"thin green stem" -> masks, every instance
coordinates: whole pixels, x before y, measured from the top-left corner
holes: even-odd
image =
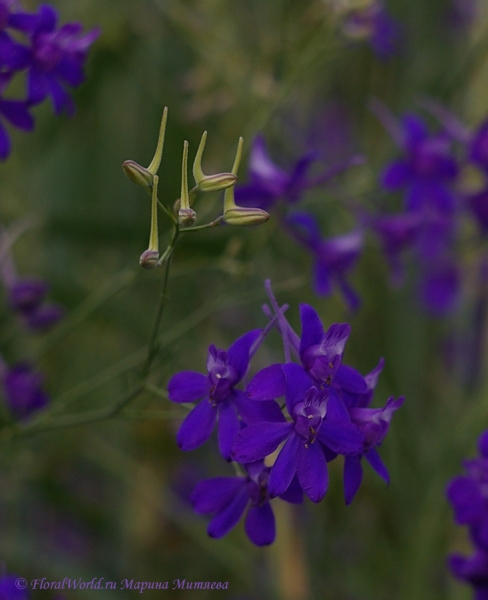
[[[203,225],[187,228],[181,230],[180,233],[191,233],[196,231],[200,231],[218,226],[222,221],[223,220],[223,216],[221,215],[213,221],[209,223]]]
[[[161,298],[155,320],[150,337],[147,356],[141,375],[141,381],[143,385],[148,377],[152,364],[157,354],[159,349],[157,344],[160,326],[161,322],[168,299],[168,295],[167,291],[168,287],[169,276],[174,248],[180,233],[179,227],[176,225],[174,229],[173,237],[167,251],[169,255],[166,261]]]

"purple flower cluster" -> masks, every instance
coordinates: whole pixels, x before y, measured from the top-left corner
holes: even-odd
[[[391,269],[392,282],[398,285],[404,278],[402,257],[407,251],[414,255],[420,271],[419,295],[423,305],[433,314],[441,315],[453,310],[459,305],[462,291],[462,270],[458,250],[463,238],[465,221],[474,221],[480,236],[485,236],[488,230],[488,123],[483,123],[473,134],[468,131],[441,107],[434,105],[436,116],[440,117],[442,127],[439,132],[431,133],[424,119],[414,114],[407,114],[398,123],[381,108],[379,112],[401,152],[400,156],[387,165],[381,174],[381,186],[389,193],[400,193],[402,200],[401,212],[382,214],[374,217],[370,223],[382,246]],[[475,169],[484,176],[485,183],[473,192],[462,188],[462,176],[467,168]]]
[[[10,249],[12,241],[8,231],[1,231],[0,236],[0,279],[5,291],[7,309],[19,317],[24,328],[30,333],[36,333],[45,331],[55,325],[63,315],[64,311],[60,305],[46,302],[46,297],[49,287],[45,281],[30,277],[21,277],[17,275]],[[49,397],[43,389],[43,375],[36,371],[34,366],[28,362],[19,362],[8,366],[4,359],[0,357],[0,378],[6,403],[11,413],[17,418],[22,419],[27,417],[34,412],[45,407],[49,401]]]
[[[83,35],[81,23],[71,23],[58,27],[58,15],[55,9],[49,5],[41,5],[36,13],[25,13],[18,0],[0,0],[0,159],[5,160],[11,152],[11,142],[4,121],[17,128],[29,131],[34,128],[34,120],[30,112],[31,107],[40,103],[50,96],[56,115],[65,111],[69,114],[74,113],[74,106],[67,89],[80,85],[84,79],[83,69],[89,48],[99,35],[99,30],[94,29]],[[7,99],[5,95],[12,80],[19,72],[26,75],[27,93],[24,99]]]
[[[486,484],[488,480],[488,431],[481,435],[478,444],[480,457],[464,461],[466,474],[454,478],[449,484],[446,491],[447,497],[453,507],[455,522],[460,525],[465,525],[469,528],[470,538],[474,545],[474,551],[472,555],[467,557],[459,554],[454,554],[449,557],[448,562],[451,573],[457,578],[471,584],[475,591],[475,600],[488,600],[488,492]]]
[[[370,408],[383,361],[366,377],[341,362],[351,327],[346,324],[334,324],[325,331],[318,315],[311,306],[304,304],[300,307],[302,329],[301,338],[294,332],[266,283],[271,305],[264,308],[271,320],[265,331],[254,330],[241,337],[226,351],[210,346],[206,374],[184,371],[173,376],[168,384],[169,400],[179,403],[197,402],[180,427],[177,438],[181,450],[193,450],[208,440],[217,423],[219,449],[224,459],[241,465],[242,475],[230,478],[215,478],[198,483],[192,494],[192,502],[197,513],[214,515],[207,531],[211,537],[222,537],[238,522],[246,509],[245,529],[249,538],[257,545],[271,544],[275,537],[275,523],[269,500],[276,497],[292,503],[302,502],[304,492],[313,502],[321,502],[328,489],[328,463],[340,455],[344,456],[344,492],[347,505],[353,500],[362,480],[362,458],[366,460],[385,481],[389,481],[388,472],[377,450],[387,433],[393,413],[402,405],[403,399],[389,399],[383,408]],[[251,359],[272,326],[280,330],[285,349],[285,362],[273,364],[257,372],[242,391],[235,387],[244,381]]]
[[[249,182],[242,186],[237,187],[235,192],[236,200],[241,206],[259,207],[267,211],[275,209],[282,222],[283,228],[304,248],[310,253],[313,259],[314,289],[318,296],[329,296],[335,287],[341,291],[348,306],[352,309],[357,309],[360,303],[359,298],[348,282],[347,275],[355,266],[360,256],[363,245],[363,237],[360,230],[354,230],[344,235],[324,238],[316,218],[308,212],[294,210],[282,216],[290,207],[294,207],[308,190],[327,183],[331,178],[348,168],[363,162],[362,156],[355,156],[326,170],[322,175],[314,177],[309,176],[309,172],[317,157],[315,153],[305,154],[298,159],[287,172],[276,165],[268,154],[263,137],[258,136],[254,141],[251,149],[249,163]]]

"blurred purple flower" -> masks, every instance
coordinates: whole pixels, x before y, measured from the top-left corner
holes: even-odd
[[[39,20],[31,38],[31,64],[28,74],[28,102],[33,105],[42,102],[47,96],[51,97],[55,113],[60,114],[64,109],[71,115],[74,111],[74,106],[71,98],[65,89],[66,86],[76,87],[84,81],[84,75],[83,70],[89,48],[100,34],[99,29],[94,29],[82,36],[82,25],[78,23],[68,23],[57,29],[58,15],[56,10],[48,5],[42,5],[39,10]]]
[[[369,5],[364,8],[354,10],[349,13],[343,23],[343,30],[346,36],[352,39],[364,39],[368,40],[375,54],[380,60],[385,61],[389,59],[399,51],[402,34],[402,29],[399,22],[393,18],[380,1],[373,0]]]
[[[260,419],[284,420],[278,405],[272,401],[259,405],[249,400],[245,393],[234,388],[245,375],[249,367],[252,350],[261,335],[262,330],[254,330],[237,339],[230,347],[228,351],[217,349],[214,345],[210,345],[207,361],[207,375],[191,371],[183,371],[173,376],[168,384],[169,399],[174,402],[185,403],[199,401],[183,422],[177,436],[177,442],[181,449],[187,451],[195,449],[208,440],[218,419],[218,438],[220,452],[225,459],[229,461],[232,442],[242,426],[239,417],[247,424]]]
[[[33,413],[43,408],[49,403],[49,397],[46,392],[42,389],[43,379],[42,374],[34,370],[32,366],[26,363],[20,363],[12,367],[5,367],[2,376],[3,389],[5,396],[8,408],[17,418],[22,419],[29,417]]]
[[[11,142],[10,137],[4,123],[5,120],[11,125],[19,129],[30,131],[34,128],[34,120],[28,111],[27,105],[25,102],[17,100],[6,100],[1,97],[4,88],[7,84],[8,77],[0,73],[0,160],[5,160],[9,155],[11,151]]]
[[[0,577],[0,600],[28,600],[29,594],[27,589],[19,589],[16,584],[19,578],[18,575],[9,574]]]
[[[456,554],[450,556],[448,560],[449,568],[454,576],[469,583],[474,587],[476,599],[488,599],[488,491],[486,485],[488,478],[488,430],[479,437],[478,446],[480,457],[464,461],[466,475],[458,476],[452,479],[446,488],[446,495],[454,511],[454,517],[457,524],[469,526],[471,538],[475,546],[474,552],[469,558]]]
[[[451,142],[449,136],[442,133],[431,137],[424,122],[417,115],[409,114],[404,116],[402,120],[400,145],[405,155],[388,165],[382,173],[382,185],[388,191],[394,191],[402,189],[406,190],[406,210],[411,211],[432,211],[444,214],[453,212],[456,207],[455,197],[450,187],[458,173],[458,165],[451,155]]]
[[[316,219],[310,215],[305,213],[294,213],[285,219],[285,224],[295,239],[310,251],[314,259],[314,290],[318,296],[329,296],[332,292],[333,283],[340,289],[349,308],[355,311],[360,305],[360,299],[348,282],[346,276],[357,264],[363,249],[363,234],[358,228],[346,234],[323,239]]]

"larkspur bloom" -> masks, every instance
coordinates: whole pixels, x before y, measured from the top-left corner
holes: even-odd
[[[234,477],[217,477],[201,481],[194,489],[191,495],[191,500],[196,514],[214,514],[207,531],[210,537],[219,538],[227,534],[238,522],[247,508],[244,526],[248,537],[255,545],[262,546],[272,544],[275,538],[275,522],[268,491],[268,483],[270,468],[265,466],[262,461],[242,465],[248,474]],[[291,502],[299,502],[303,499],[300,490],[294,487],[293,494],[284,497]]]
[[[356,454],[362,447],[364,438],[359,429],[348,420],[347,415],[333,414],[337,411],[328,411],[329,389],[319,389],[301,366],[293,363],[281,365],[285,387],[286,407],[292,421],[283,423],[257,422],[245,427],[235,439],[232,455],[235,461],[245,463],[260,460],[276,451],[280,444],[284,443],[271,469],[268,485],[271,498],[285,493],[296,475],[303,490],[313,502],[320,502],[326,494],[328,486],[327,453]],[[269,387],[264,379],[260,377],[260,384],[253,384],[253,397],[256,401],[273,395],[273,389]]]
[[[6,574],[0,577],[0,600],[28,600],[29,596],[27,589],[20,589],[17,582],[18,582],[19,578],[17,575],[11,574]]]
[[[74,106],[71,98],[65,88],[79,86],[84,80],[84,74],[83,70],[89,48],[101,33],[98,29],[94,29],[82,35],[82,25],[78,23],[69,23],[62,26],[58,29],[58,15],[56,10],[48,5],[42,5],[39,10],[37,25],[31,37],[31,62],[28,74],[28,103],[37,104],[43,101],[47,96],[51,97],[55,113],[58,114],[65,110],[71,115],[74,111]]]
[[[49,401],[49,397],[43,388],[43,376],[27,363],[20,363],[10,367],[2,366],[2,373],[1,378],[6,402],[9,409],[14,416],[20,419],[24,419],[28,417],[33,413],[45,407]]]
[[[390,59],[394,55],[398,53],[402,35],[401,27],[398,21],[392,17],[381,2],[373,0],[366,7],[354,10],[349,13],[344,20],[343,25],[344,34],[351,39],[368,40],[376,56],[381,60],[385,61]]]
[[[333,237],[323,238],[316,219],[307,213],[293,213],[285,219],[285,224],[295,239],[305,247],[313,255],[314,289],[316,294],[320,296],[327,296],[331,294],[333,285],[337,286],[341,291],[349,308],[356,311],[360,304],[359,297],[347,280],[348,273],[354,269],[363,250],[364,238],[362,231],[357,229],[345,234]]]
[[[460,525],[465,525],[469,527],[470,535],[475,547],[473,554],[469,558],[458,554],[451,555],[448,560],[449,567],[454,576],[471,584],[475,591],[477,600],[486,600],[488,596],[488,494],[486,488],[486,483],[488,475],[488,430],[479,437],[478,448],[481,457],[464,461],[466,475],[458,476],[451,480],[446,489],[446,495],[452,506],[456,523]]]
[[[284,420],[277,403],[270,401],[260,406],[250,400],[243,391],[235,389],[248,370],[252,349],[262,334],[262,330],[254,330],[237,339],[227,351],[217,349],[214,345],[210,345],[207,363],[207,375],[192,371],[184,371],[173,376],[168,384],[169,400],[179,403],[198,402],[182,423],[177,436],[177,442],[181,449],[187,451],[195,449],[207,441],[218,420],[218,439],[220,452],[226,460],[230,460],[231,445],[241,426],[241,419],[245,424],[266,418],[273,420]]]

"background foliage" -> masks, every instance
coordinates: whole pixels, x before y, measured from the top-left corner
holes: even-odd
[[[209,131],[204,167],[209,173],[230,169],[238,136],[243,134],[247,150],[254,135],[263,131],[276,162],[285,167],[303,153],[312,137],[324,162],[329,165],[352,152],[364,152],[368,162],[341,175],[332,187],[310,191],[304,201],[320,218],[326,235],[347,232],[353,221],[344,206],[350,198],[367,207],[386,201],[378,185],[379,169],[396,153],[390,138],[367,106],[376,96],[396,114],[416,108],[426,95],[441,101],[472,127],[486,117],[488,17],[482,2],[475,22],[454,28],[448,17],[452,6],[447,0],[392,0],[387,7],[405,28],[401,52],[386,63],[378,60],[367,43],[350,43],[342,34],[326,0],[80,0],[76,3],[57,0],[62,19],[103,28],[87,63],[87,81],[76,94],[76,117],[53,118],[50,105],[36,108],[36,131],[31,134],[13,132],[14,153],[0,168],[1,220],[7,225],[28,215],[33,224],[13,248],[20,273],[39,275],[51,283],[51,297],[65,306],[69,315],[55,330],[34,340],[13,335],[8,313],[2,317],[0,333],[7,358],[30,356],[42,368],[54,403],[71,411],[102,407],[116,400],[133,382],[144,353],[162,285],[161,271],[140,271],[137,258],[146,247],[149,225],[149,201],[123,175],[120,164],[128,158],[147,165],[153,155],[162,108],[170,107],[160,180],[161,199],[170,205],[179,195],[182,140],[189,139],[192,158],[203,130]],[[456,600],[470,597],[470,590],[454,581],[444,565],[447,552],[469,548],[465,531],[455,527],[443,492],[447,481],[459,471],[462,457],[474,454],[477,436],[488,424],[486,360],[477,384],[468,390],[456,370],[445,366],[445,340],[470,325],[469,310],[440,320],[427,316],[416,303],[411,284],[400,290],[389,289],[385,263],[373,238],[353,277],[364,306],[351,316],[340,297],[316,298],[310,286],[311,257],[290,240],[272,217],[268,225],[248,230],[224,227],[185,237],[177,249],[163,328],[164,346],[152,381],[163,388],[171,374],[183,369],[203,370],[209,343],[224,347],[251,328],[263,326],[264,278],[270,277],[279,301],[290,303],[289,318],[299,332],[298,302],[308,302],[317,309],[325,325],[346,320],[353,326],[345,361],[366,374],[383,355],[387,362],[376,393],[377,407],[390,395],[407,396],[381,452],[392,477],[388,490],[369,468],[354,504],[344,507],[340,463],[331,465],[332,486],[323,504],[278,508],[278,537],[274,546],[264,549],[252,547],[239,527],[220,542],[206,537],[205,523],[184,499],[192,483],[208,475],[232,474],[231,468],[216,459],[215,444],[185,455],[175,443],[176,422],[160,416],[173,406],[149,392],[132,404],[125,417],[84,426],[60,428],[14,440],[2,439],[0,482],[0,553],[9,569],[30,580],[38,577],[149,581],[230,581],[226,598]],[[330,107],[340,107],[351,133],[344,144],[320,129]],[[255,363],[281,359],[280,341],[272,334]],[[218,196],[208,196],[195,205],[201,219],[218,215]],[[172,591],[171,598],[212,597],[204,592]],[[103,591],[104,599],[132,597],[135,592]],[[68,591],[66,599],[92,598],[93,591]],[[33,592],[33,598],[54,598],[51,593]],[[154,418],[138,418],[149,410]]]

